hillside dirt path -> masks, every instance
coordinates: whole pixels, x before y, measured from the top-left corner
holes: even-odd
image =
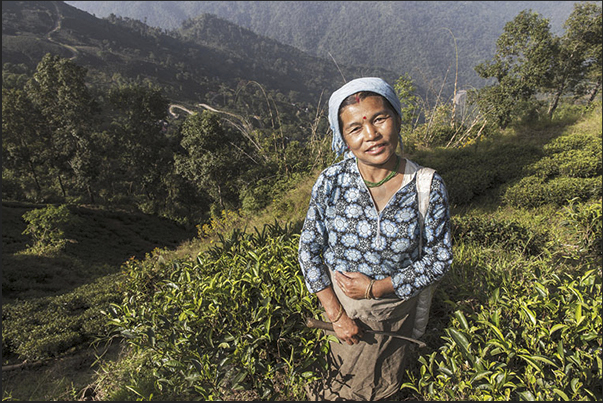
[[[56,1],[52,1],[56,11],[56,19],[55,24],[52,30],[47,33],[46,36],[47,40],[58,45],[68,49],[74,54],[69,60],[75,60],[79,54],[79,52],[77,48],[73,46],[69,45],[63,43],[53,39],[52,36],[53,34],[61,29],[62,25],[63,16],[60,10]],[[53,18],[52,14],[50,17]]]

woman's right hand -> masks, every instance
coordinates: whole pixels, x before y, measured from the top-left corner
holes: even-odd
[[[358,344],[363,335],[362,329],[358,325],[355,320],[348,317],[344,312],[340,319],[335,323],[333,323],[333,329],[335,333],[339,340],[348,344],[349,345]]]
[[[338,299],[331,285],[322,290],[317,292],[316,294],[324,308],[326,317],[330,320],[333,326],[333,330],[339,340],[350,345],[357,344],[362,336],[363,335],[362,330],[358,325],[355,320],[350,318],[345,311],[342,305]]]

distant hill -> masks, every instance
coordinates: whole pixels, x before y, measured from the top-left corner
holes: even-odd
[[[429,84],[438,90],[446,79],[447,84],[445,92],[450,92],[454,83],[456,63],[455,49],[458,50],[459,88],[480,87],[486,82],[474,72],[472,67],[493,56],[496,40],[502,32],[505,23],[512,20],[521,10],[532,9],[550,20],[553,31],[561,33],[563,24],[572,11],[575,1],[346,1],[119,1],[67,1],[67,3],[102,17],[114,14],[139,20],[164,29],[178,29],[183,21],[203,13],[211,13],[259,34],[329,60],[333,57],[338,63],[382,68],[393,71],[398,77],[407,71],[422,88]]]
[[[235,89],[241,82],[256,81],[270,90],[289,96],[291,101],[316,102],[322,91],[332,91],[343,83],[342,74],[347,78],[363,75],[379,75],[393,82],[398,76],[384,69],[347,66],[307,54],[293,47],[262,36],[212,15],[202,15],[188,21],[181,31],[173,32],[151,27],[138,20],[113,16],[101,19],[62,2],[32,1],[4,1],[2,11],[2,63],[24,64],[33,70],[46,52],[72,58],[78,64],[88,68],[90,77],[98,84],[107,86],[130,80],[145,81],[161,85],[170,99],[175,102],[193,103],[205,101],[209,94],[225,87]]]

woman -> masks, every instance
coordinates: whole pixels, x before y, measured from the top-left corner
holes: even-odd
[[[452,259],[448,198],[445,186],[439,174],[434,174],[428,192],[429,202],[423,225],[419,209],[417,182],[418,165],[396,153],[400,140],[401,119],[400,102],[391,86],[380,78],[366,77],[351,81],[332,94],[329,101],[329,121],[333,134],[332,148],[338,154],[345,153],[345,159],[322,171],[313,188],[311,200],[300,238],[299,260],[308,290],[316,294],[340,342],[330,343],[329,371],[320,390],[309,392],[311,398],[319,400],[381,400],[399,391],[404,371],[404,356],[408,342],[398,338],[363,332],[363,328],[397,333],[412,338],[417,296],[421,291],[438,281],[449,269]]]

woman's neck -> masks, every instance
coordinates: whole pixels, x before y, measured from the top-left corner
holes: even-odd
[[[391,180],[392,172],[394,175],[403,171],[402,159],[396,154],[392,154],[392,156],[384,163],[380,165],[374,165],[366,164],[357,160],[358,169],[365,182],[374,183],[379,183],[384,180]]]

